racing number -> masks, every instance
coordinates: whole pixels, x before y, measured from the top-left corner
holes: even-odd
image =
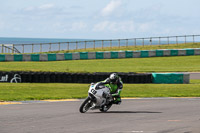
[[[98,92],[96,90],[92,89],[91,91],[94,95]]]

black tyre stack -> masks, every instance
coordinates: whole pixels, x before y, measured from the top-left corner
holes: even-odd
[[[109,77],[109,75],[112,73],[108,72],[104,72],[88,73],[74,73],[56,72],[29,72],[13,71],[11,72],[0,72],[0,80],[5,79],[5,78],[7,74],[8,80],[9,81],[0,81],[1,82],[9,82],[13,79],[15,74],[16,74],[20,75],[22,84],[23,83],[86,83],[97,82],[102,81]],[[118,74],[121,78],[124,84],[125,83],[152,83],[152,74],[150,73],[144,73],[140,74],[131,72],[129,73],[125,73],[119,72]]]

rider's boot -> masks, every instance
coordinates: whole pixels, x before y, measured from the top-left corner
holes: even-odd
[[[121,97],[120,96],[116,96],[114,102],[114,104],[120,105],[121,103]]]

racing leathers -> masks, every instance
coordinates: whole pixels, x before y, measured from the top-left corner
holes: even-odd
[[[122,83],[120,76],[117,81],[113,83],[114,82],[111,82],[110,78],[105,79],[107,80],[101,81],[101,83],[110,88],[110,93],[115,100],[114,101],[115,104],[120,104],[121,103],[121,99],[120,95],[123,87],[123,81]]]

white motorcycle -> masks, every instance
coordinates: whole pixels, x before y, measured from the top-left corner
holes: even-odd
[[[89,110],[99,109],[101,112],[105,112],[109,110],[113,103],[114,99],[110,94],[110,88],[106,86],[105,86],[101,83],[100,82],[95,84],[93,83],[91,83],[88,93],[88,96],[81,105],[79,110],[81,113],[85,113],[86,112]]]

